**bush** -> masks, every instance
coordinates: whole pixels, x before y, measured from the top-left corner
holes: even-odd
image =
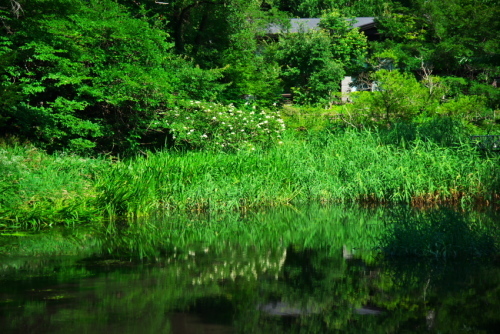
[[[222,104],[196,101],[179,101],[177,105],[161,113],[160,118],[154,126],[159,129],[167,129],[173,139],[172,146],[177,147],[199,149],[233,150],[246,149],[254,150],[258,146],[265,147],[280,140],[281,134],[285,128],[284,122],[278,112],[259,108],[255,105],[247,104],[241,108],[237,108],[231,104],[227,106]]]
[[[306,130],[319,131],[327,129],[331,124],[331,120],[334,113],[333,109],[325,109],[321,107],[292,105],[283,105],[282,115],[288,128],[300,131]]]
[[[381,70],[372,74],[371,78],[378,85],[377,91],[371,92],[361,92],[353,94],[353,103],[349,108],[349,112],[356,115],[357,122],[370,124],[385,125],[400,121],[408,121],[412,120],[425,110],[427,106],[426,91],[425,87],[417,81],[413,75],[394,71]]]
[[[354,103],[343,106],[342,117],[345,123],[358,128],[365,127],[376,127],[386,130],[387,139],[392,142],[406,141],[415,139],[419,133],[423,139],[430,140],[449,146],[464,138],[464,135],[477,134],[483,132],[486,127],[490,132],[496,124],[495,113],[488,108],[486,97],[478,95],[465,95],[459,92],[460,85],[465,85],[464,80],[426,76],[420,82],[411,74],[394,71],[381,70],[372,74],[371,78],[377,86],[377,90],[372,92],[363,91],[350,94]]]

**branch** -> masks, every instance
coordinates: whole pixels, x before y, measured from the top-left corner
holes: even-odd
[[[22,12],[23,12],[23,10],[21,6],[18,1],[14,0],[10,0],[11,7],[11,11],[16,17],[17,18],[19,17],[19,13]]]

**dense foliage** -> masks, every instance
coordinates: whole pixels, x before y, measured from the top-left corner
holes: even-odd
[[[352,29],[351,23],[344,18],[337,10],[322,16],[318,30],[309,30],[301,26],[297,33],[285,33],[276,44],[275,57],[282,66],[281,75],[285,90],[293,92],[294,102],[299,104],[320,103],[324,105],[329,105],[336,99],[339,83],[347,72],[357,71],[366,57],[366,37],[356,29]]]
[[[73,224],[147,215],[160,210],[168,212],[223,212],[244,211],[264,207],[313,202],[372,203],[404,203],[416,205],[449,203],[459,205],[494,202],[499,200],[500,178],[498,158],[484,159],[468,142],[456,147],[443,147],[431,141],[416,140],[412,145],[402,143],[400,147],[389,143],[394,133],[378,133],[347,131],[342,134],[309,135],[303,140],[298,140],[288,131],[284,135],[280,145],[265,150],[248,146],[241,148],[233,154],[208,152],[163,152],[121,161],[81,158],[69,155],[49,155],[37,149],[10,148],[0,149],[0,228],[41,228],[58,224]],[[198,137],[195,144],[205,140],[199,133],[186,130],[178,135]],[[247,134],[234,134],[240,138]]]
[[[204,148],[221,146],[223,139],[203,145],[181,134],[183,128],[172,126],[171,114],[198,119],[195,131],[212,139],[221,134],[208,118],[189,106],[191,101],[200,101],[204,106],[214,102],[221,113],[230,114],[232,103],[237,109],[249,101],[266,114],[274,113],[273,104],[279,105],[282,93],[292,93],[295,105],[317,105],[333,109],[327,112],[344,114],[337,106],[340,79],[348,74],[371,86],[375,81],[381,89],[374,96],[355,97],[340,125],[386,126],[400,121],[419,124],[435,118],[450,117],[457,119],[474,133],[498,133],[498,109],[500,105],[500,41],[498,36],[500,5],[494,0],[401,1],[345,0],[244,1],[240,0],[206,1],[183,0],[169,3],[150,0],[134,1],[96,0],[83,1],[57,0],[1,0],[0,5],[0,130],[3,137],[14,137],[51,151],[132,153],[162,147]],[[378,37],[370,41],[347,20],[358,16],[373,16],[377,18]],[[304,29],[296,33],[285,33],[289,17],[323,17],[316,31]],[[270,24],[283,25],[283,33],[273,37],[266,33]],[[263,135],[258,131],[249,137],[251,145],[263,145]],[[265,138],[265,145],[279,141],[278,132]],[[262,120],[249,114],[247,119],[257,125]],[[249,129],[234,122],[237,131]]]

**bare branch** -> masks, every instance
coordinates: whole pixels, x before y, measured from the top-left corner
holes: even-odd
[[[16,17],[17,19],[22,11],[23,13],[23,10],[19,2],[15,0],[10,0],[11,9],[10,10]]]

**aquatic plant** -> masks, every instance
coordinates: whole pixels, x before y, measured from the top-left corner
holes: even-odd
[[[44,152],[33,147],[15,147],[0,148],[0,227],[19,228],[38,228],[61,224],[70,225],[91,222],[98,222],[103,220],[102,210],[94,205],[96,194],[93,184],[96,173],[107,168],[107,162],[102,159],[93,159],[74,156],[56,155],[49,156]]]
[[[100,205],[109,205],[118,214],[140,215],[157,208],[202,211],[210,210],[221,211],[252,208],[268,205],[279,205],[311,201],[330,202],[398,202],[418,204],[429,203],[459,203],[480,200],[495,201],[495,188],[499,181],[499,168],[496,159],[483,159],[470,147],[465,144],[456,148],[441,147],[431,142],[416,141],[413,146],[403,149],[390,145],[382,145],[376,133],[347,132],[340,135],[315,135],[299,140],[289,135],[283,138],[283,144],[266,151],[240,152],[233,154],[202,152],[190,152],[183,154],[165,152],[116,164],[111,173],[102,174],[96,183]]]

